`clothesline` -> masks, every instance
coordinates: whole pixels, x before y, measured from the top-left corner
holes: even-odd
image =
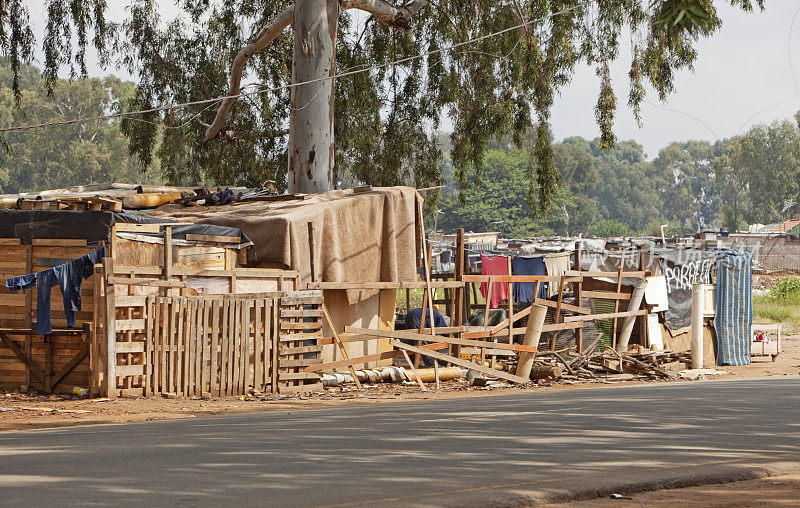
[[[81,311],[81,301],[82,281],[92,275],[94,270],[94,265],[100,263],[105,254],[105,247],[102,247],[79,258],[49,269],[6,279],[5,284],[7,288],[13,291],[37,288],[37,334],[43,335],[52,333],[50,300],[52,287],[59,286],[62,292],[64,309],[68,327],[75,328],[75,322],[74,311]]]
[[[570,269],[570,260],[569,251],[564,253],[550,254],[538,256],[519,256],[511,257],[503,255],[491,255],[481,254],[482,275],[539,275],[562,276]],[[500,302],[511,297],[517,303],[529,303],[534,299],[535,283],[514,283],[513,288],[513,295],[508,295],[508,283],[493,283],[490,295],[488,283],[481,283],[480,290],[484,298],[490,297],[490,308],[497,308]],[[541,283],[536,298],[545,298],[555,296],[558,292],[558,286]]]

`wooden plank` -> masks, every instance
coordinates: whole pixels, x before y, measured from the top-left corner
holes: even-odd
[[[458,358],[434,351],[410,345],[395,339],[390,339],[390,344],[395,347],[427,356],[431,357],[435,359],[487,374],[519,384],[529,384],[530,380],[512,374],[487,367],[483,365]]]
[[[518,283],[549,282],[560,282],[560,276],[528,275],[463,275],[463,281],[466,282],[480,283],[487,282],[491,276],[493,282],[498,283]],[[576,275],[564,281],[566,282],[574,282],[582,277]]]
[[[337,290],[346,289],[380,290],[383,289],[423,289],[427,287],[423,280],[416,282],[308,282],[306,286],[310,289]],[[457,288],[464,287],[464,283],[457,281],[430,281],[431,288]]]
[[[282,321],[280,324],[280,328],[284,330],[308,330],[319,329],[321,326],[321,321],[317,319],[313,321],[292,322],[288,322]],[[282,313],[282,315],[286,315]]]
[[[140,307],[145,305],[147,296],[133,295],[117,295],[115,299],[115,304],[116,308],[127,307]]]
[[[288,367],[302,367],[319,365],[319,359],[315,358],[308,358],[304,359],[285,359],[281,361],[281,367],[287,368]]]
[[[184,365],[185,353],[184,354],[185,340],[188,335],[187,316],[187,307],[188,301],[182,298],[175,298],[178,302],[179,313],[178,318],[178,331],[176,335],[175,362],[175,379],[176,383],[175,388],[175,393],[181,396],[185,395]]]
[[[120,319],[116,321],[116,331],[125,331],[129,330],[134,331],[141,331],[145,330],[147,324],[145,319],[140,319]]]
[[[135,341],[131,342],[116,342],[116,349],[118,354],[144,353],[146,349],[145,342],[139,341]]]
[[[254,388],[260,391],[264,389],[263,383],[264,371],[265,367],[264,362],[264,349],[263,338],[264,338],[262,318],[266,302],[260,299],[254,301],[254,320],[253,339],[254,361],[253,365],[254,373]]]
[[[115,295],[115,287],[111,281],[109,275],[114,273],[112,258],[108,257],[103,259],[104,291],[106,304],[105,309],[105,317],[104,328],[106,335],[105,339],[106,349],[106,395],[109,399],[114,397],[117,389],[117,381],[116,366],[117,362],[116,351],[116,318]]]
[[[211,235],[199,234],[187,233],[184,238],[188,241],[214,242],[219,243],[241,243],[241,238],[237,236]]]
[[[31,239],[31,245],[36,246],[66,246],[79,247],[88,245],[86,239]]]
[[[570,304],[562,303],[561,306],[562,310],[564,310],[575,313],[580,314],[591,314],[591,309],[580,307]],[[533,303],[553,308],[556,308],[558,304],[555,302],[546,299],[536,298]]]
[[[619,274],[618,272],[604,271],[579,271],[571,270],[564,273],[568,277],[578,276],[587,277],[593,277],[614,278],[614,279],[618,278]],[[624,271],[624,278],[644,277],[646,275],[646,271]]]
[[[152,297],[153,324],[152,355],[152,373],[151,378],[152,382],[150,388],[150,395],[155,395],[161,393],[160,387],[161,385],[160,381],[161,379],[160,375],[162,362],[161,357],[162,350],[161,339],[163,335],[161,331],[163,319],[162,310],[162,305],[159,297]]]
[[[610,319],[622,317],[628,317],[644,315],[649,312],[645,309],[644,310],[628,311],[613,313],[600,314],[576,316],[568,316],[563,319],[566,322],[585,321],[594,320]]]
[[[309,353],[318,352],[322,351],[322,346],[299,346],[297,347],[287,347],[278,349],[278,356],[284,356]]]
[[[242,355],[241,394],[248,394],[248,386],[255,386],[255,384],[250,376],[250,371],[249,367],[250,363],[251,335],[250,329],[251,325],[250,316],[253,300],[244,300],[242,308]]]
[[[227,331],[228,335],[228,355],[226,365],[227,389],[229,394],[232,395],[236,393],[236,387],[234,383],[234,378],[236,361],[237,325],[238,320],[236,310],[240,300],[235,300],[230,303],[228,311],[229,315]]]
[[[208,321],[210,309],[209,308],[210,300],[202,300],[200,310],[201,314],[200,319],[200,329],[199,340],[195,362],[195,394],[201,396],[204,391],[211,391],[205,389],[207,384],[205,366],[208,356],[208,329],[209,323]]]
[[[323,297],[321,296],[295,297],[284,297],[280,298],[280,305],[283,306],[308,305],[315,304],[320,304],[324,303]]]
[[[278,324],[280,319],[279,314],[280,306],[278,300],[273,300],[272,304],[270,344],[271,344],[270,376],[272,380],[271,387],[272,393],[278,393],[278,383],[277,379],[279,360],[279,337],[278,339],[279,329]],[[281,279],[279,287],[283,288],[283,280]]]
[[[210,361],[210,374],[209,385],[211,394],[219,396],[220,392],[220,385],[218,375],[218,363],[220,354],[219,350],[220,334],[220,312],[224,302],[217,300],[213,300],[209,302],[211,305],[211,338]]]
[[[395,350],[393,351],[387,351],[364,356],[345,359],[319,364],[309,366],[303,369],[305,371],[322,371],[333,370],[342,367],[349,367],[355,365],[365,364],[370,362],[396,358],[404,355],[400,351]],[[433,350],[442,350],[448,347],[448,343],[440,342],[440,343],[428,344],[420,347]]]
[[[166,337],[166,362],[165,362],[167,378],[166,382],[162,387],[163,392],[175,393],[175,350],[178,320],[177,316],[179,304],[177,300],[169,298],[169,328]]]
[[[363,335],[388,338],[415,340],[418,341],[429,341],[434,340],[445,343],[475,347],[482,347],[513,351],[538,352],[536,347],[520,345],[511,343],[504,343],[480,341],[454,337],[448,337],[437,335],[433,336],[420,334],[411,331],[379,330],[356,328],[347,326],[346,331],[353,333],[359,333]],[[518,333],[518,329],[514,329],[514,333]]]
[[[115,284],[120,284],[141,286],[164,287],[184,288],[188,287],[187,283],[173,280],[144,279],[142,278],[133,278],[111,277],[108,283]]]
[[[145,384],[144,388],[145,396],[153,395],[153,342],[155,322],[154,321],[154,297],[147,297],[145,309],[147,320],[145,347]]]
[[[14,246],[21,245],[21,240],[17,238],[0,238],[0,245],[5,246]]]
[[[144,375],[144,365],[117,365],[116,368],[116,375],[120,377],[139,376]]]
[[[283,317],[323,317],[323,309],[287,309],[280,312]]]
[[[311,372],[280,372],[278,375],[279,380],[295,380],[316,379],[320,378],[319,374]]]
[[[197,317],[197,305],[201,300],[191,300],[187,302],[187,312],[186,337],[183,357],[184,359],[184,374],[183,378],[184,382],[186,396],[191,396],[193,387],[194,345],[197,340],[197,335],[199,332],[196,321]]]
[[[513,319],[506,319],[491,329],[489,335],[496,335],[504,329],[509,327],[509,323],[516,321],[530,314],[531,307],[530,306],[513,315]],[[536,292],[533,293],[536,294]]]
[[[242,381],[244,374],[242,367],[242,358],[244,354],[244,343],[243,339],[244,327],[244,314],[243,310],[246,305],[244,300],[239,300],[236,302],[235,321],[235,338],[233,371],[234,369],[234,386],[236,394],[242,394]]]
[[[117,222],[115,224],[117,233],[118,232],[145,233],[159,233],[161,229],[161,224],[141,224],[129,223]]]
[[[230,395],[228,378],[229,370],[229,354],[231,334],[229,321],[230,317],[230,308],[235,302],[231,300],[224,300],[221,308],[222,320],[222,325],[220,329],[220,346],[221,350],[220,355],[219,372],[220,396]]]
[[[553,323],[543,325],[542,332],[551,332],[561,330],[568,330],[573,329],[580,330],[583,326],[583,321],[577,321],[575,322]],[[489,333],[489,331],[472,331],[461,333],[461,338],[484,338],[493,337]],[[512,332],[516,335],[523,334],[527,328],[520,327],[522,328],[515,328]]]
[[[582,296],[585,297],[607,299],[626,300],[630,300],[632,294],[627,293],[607,291],[585,290],[582,292]]]

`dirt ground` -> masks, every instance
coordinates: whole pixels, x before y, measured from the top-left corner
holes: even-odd
[[[421,392],[416,383],[364,385],[364,390],[357,390],[353,387],[331,388],[320,394],[290,396],[268,395],[259,398],[251,397],[203,400],[197,399],[83,399],[71,396],[41,396],[16,393],[0,394],[0,431],[7,431],[89,424],[135,422],[260,411],[291,411],[303,409],[377,403],[413,399],[442,399],[460,397],[480,396],[489,393],[517,392],[522,389],[503,384],[491,387],[472,387],[462,380],[443,382],[440,390],[435,390],[432,383],[428,384],[429,392]],[[735,367],[717,367],[729,373],[715,378],[742,378],[775,375],[800,375],[800,335],[785,337],[783,352],[774,362],[768,357],[754,357],[751,365]],[[594,381],[565,381],[534,386],[524,390],[552,390],[579,389],[584,386],[625,385],[670,381],[634,380],[623,381],[613,377]]]
[[[606,498],[555,504],[540,505],[547,508],[582,508],[586,507],[599,508],[613,507],[618,508],[650,507],[657,508],[671,508],[683,506],[702,506],[708,508],[783,507],[796,506],[800,503],[800,474],[793,474],[762,479],[657,491],[628,495],[620,499]]]

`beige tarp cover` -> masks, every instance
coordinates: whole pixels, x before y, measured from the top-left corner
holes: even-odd
[[[313,196],[301,201],[243,203],[213,207],[197,206],[167,205],[153,211],[149,215],[199,223],[219,225],[240,228],[255,244],[248,252],[248,265],[264,267],[281,267],[299,271],[303,281],[310,281],[311,270],[308,222],[313,222],[315,258],[314,265],[317,281],[348,282],[416,281],[417,241],[421,234],[417,220],[417,191],[410,187],[376,187],[368,191],[355,193],[352,189],[333,191]]]

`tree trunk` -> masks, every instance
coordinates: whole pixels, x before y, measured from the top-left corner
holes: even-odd
[[[333,188],[334,144],[333,122],[334,118],[334,81],[330,79],[293,87],[291,97],[288,174],[288,193],[316,193],[325,192]],[[335,51],[339,9],[339,0],[296,0],[293,23],[294,35],[293,64],[292,83],[308,82],[333,76],[335,71]]]

